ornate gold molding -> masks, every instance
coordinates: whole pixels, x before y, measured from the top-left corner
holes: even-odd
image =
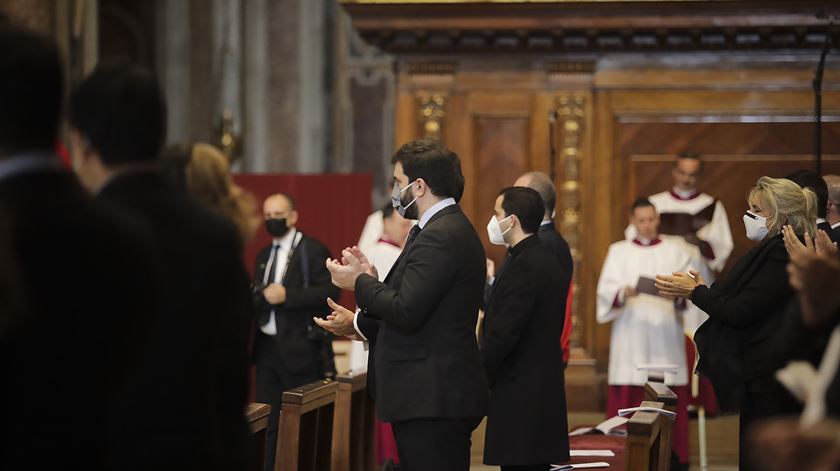
[[[421,126],[421,130],[423,137],[437,140],[441,139],[443,125],[443,121],[445,117],[445,109],[446,99],[445,95],[438,93],[425,93],[418,96],[419,108],[419,119]]]
[[[561,232],[569,244],[574,262],[574,274],[573,278],[574,292],[572,310],[572,329],[570,339],[571,345],[575,347],[580,346],[583,335],[582,328],[582,319],[580,313],[580,302],[582,291],[580,287],[582,257],[581,252],[580,169],[582,142],[582,130],[584,122],[585,102],[583,97],[575,95],[566,95],[555,99],[555,108],[559,120],[562,145],[560,155],[560,167],[563,173],[564,179],[560,189],[561,212],[560,223]]]

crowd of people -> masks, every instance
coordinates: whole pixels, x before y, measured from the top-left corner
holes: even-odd
[[[0,442],[0,468],[11,469],[37,455],[41,466],[95,469],[253,469],[253,445],[243,413],[248,397],[248,365],[256,365],[256,401],[271,404],[264,467],[273,471],[282,391],[337,374],[332,347],[333,335],[354,340],[353,368],[367,368],[368,389],[376,404],[380,441],[405,470],[469,470],[471,432],[487,417],[484,462],[510,471],[545,470],[570,458],[564,370],[568,361],[573,261],[569,246],[554,227],[556,192],[548,175],[530,171],[497,194],[486,229],[490,243],[508,247],[499,270],[487,258],[476,229],[459,207],[465,184],[459,156],[439,141],[419,140],[404,144],[393,156],[392,202],[373,215],[359,243],[333,255],[321,241],[297,229],[298,208],[293,197],[279,191],[262,201],[262,222],[254,198],[233,183],[227,158],[210,144],[194,143],[165,148],[166,102],[154,74],[139,66],[121,62],[102,63],[70,92],[66,119],[73,172],[63,168],[53,152],[62,124],[65,82],[58,50],[50,38],[5,23],[0,26],[0,303],[0,431],[7,439]],[[673,189],[632,203],[625,238],[609,247],[597,288],[597,322],[612,322],[606,414],[640,403],[651,374],[661,375],[678,397],[673,439],[675,466],[688,468],[688,405],[717,402],[723,412],[740,412],[741,469],[780,469],[802,463],[831,467],[840,465],[840,288],[836,240],[840,239],[840,178],[801,171],[783,178],[761,177],[750,191],[743,217],[746,235],[756,244],[720,278],[734,244],[723,203],[696,189],[704,164],[698,155],[686,154],[675,159]],[[262,223],[273,240],[257,254],[255,274],[245,273],[241,253]],[[354,291],[357,307],[338,305],[340,290]],[[695,345],[702,382],[693,376]]]

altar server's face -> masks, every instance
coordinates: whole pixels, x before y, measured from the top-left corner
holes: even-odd
[[[643,206],[635,209],[630,218],[630,222],[636,229],[639,236],[646,239],[653,239],[658,235],[659,217],[654,207],[652,206]]]
[[[681,158],[676,161],[676,162],[672,172],[676,187],[684,191],[691,191],[696,189],[698,178],[701,168],[701,163],[699,159]]]

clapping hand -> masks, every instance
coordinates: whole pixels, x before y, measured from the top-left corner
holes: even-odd
[[[688,272],[675,272],[670,275],[657,275],[655,285],[660,291],[660,295],[669,299],[680,298],[688,298],[697,286],[704,284],[704,280],[698,271],[692,270]]]
[[[799,299],[802,310],[803,321],[809,326],[816,327],[824,325],[829,322],[840,307],[840,292],[837,288],[837,281],[840,277],[840,263],[825,242],[818,237],[818,246],[822,245],[823,249],[809,250],[798,250],[790,253],[790,262],[787,267],[790,285],[799,292]]]
[[[324,319],[317,317],[313,317],[314,322],[321,327],[337,336],[347,337],[353,340],[361,340],[356,332],[354,324],[354,318],[355,314],[351,311],[338,304],[330,298],[326,298],[329,306],[334,311]]]
[[[806,232],[804,236],[805,243],[803,244],[799,239],[791,226],[787,225],[782,228],[784,244],[789,255],[793,258],[796,254],[811,253],[815,253],[818,255],[828,255],[832,256],[836,254],[838,250],[836,245],[830,238],[826,232],[822,230],[817,231],[816,240],[812,240],[811,236]]]
[[[369,262],[367,258],[356,246],[345,248],[342,252],[342,257],[340,261],[336,259],[326,259],[326,266],[330,273],[333,284],[339,288],[351,291],[355,290],[355,283],[358,277],[363,274],[368,274],[378,279],[377,273],[375,267]]]

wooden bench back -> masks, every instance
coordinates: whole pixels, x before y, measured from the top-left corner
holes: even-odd
[[[330,458],[332,447],[335,404],[339,383],[331,380],[323,380],[283,392],[275,465],[275,471],[330,471]]]
[[[256,458],[253,462],[255,466],[255,471],[261,471],[263,466],[265,451],[266,431],[271,408],[269,404],[255,403],[250,403],[246,408],[245,415],[251,431],[254,444],[254,449]]]
[[[669,471],[670,465],[670,438],[671,429],[670,425],[671,419],[657,413],[649,412],[635,412],[627,424],[627,441],[625,453],[626,461],[625,470],[630,471]],[[642,401],[641,406],[665,408],[665,404],[661,402]]]
[[[339,384],[335,409],[332,456],[332,471],[370,471],[375,468],[374,441],[374,405],[368,394],[366,387],[367,383],[367,373],[353,374],[349,373],[344,375],[339,375],[336,379]]]

